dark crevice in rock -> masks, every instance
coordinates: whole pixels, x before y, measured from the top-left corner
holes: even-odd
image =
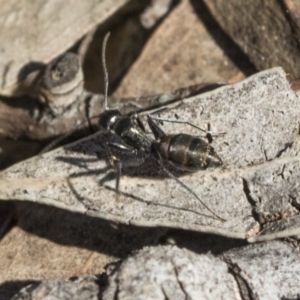
[[[161,289],[162,293],[163,293],[164,297],[165,300],[170,300],[165,291],[162,285]]]
[[[246,198],[252,207],[253,207],[252,212],[253,217],[256,221],[260,223],[259,220],[259,215],[256,211],[256,201],[252,198],[248,183],[246,179],[244,178],[242,178],[243,184],[243,190],[246,197]]]
[[[278,151],[278,152],[275,157],[276,158],[280,158],[284,152],[288,149],[292,147],[293,143],[286,143],[282,149]]]
[[[182,283],[179,279],[178,276],[178,271],[176,267],[176,264],[173,262],[172,262],[174,267],[174,271],[176,276],[177,281],[181,289],[185,296],[185,298],[186,300],[189,299],[189,296],[187,292],[186,292]]]
[[[249,284],[245,278],[243,278],[242,273],[241,275],[242,270],[237,264],[232,262],[229,257],[222,257],[223,261],[227,264],[229,273],[233,276],[238,286],[241,298],[241,299],[246,300],[255,300],[259,299],[257,294],[253,292],[253,289]]]

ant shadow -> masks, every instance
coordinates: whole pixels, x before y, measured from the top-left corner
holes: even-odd
[[[142,198],[131,193],[131,194],[122,191],[117,193],[116,189],[106,185],[106,183],[115,180],[117,183],[118,173],[111,166],[108,153],[104,145],[109,141],[112,141],[116,142],[121,141],[121,138],[106,131],[95,134],[99,136],[87,140],[79,141],[77,144],[65,147],[69,153],[71,152],[80,154],[80,157],[71,157],[60,156],[56,157],[56,160],[75,166],[77,170],[69,175],[68,185],[70,190],[78,201],[84,205],[89,210],[99,210],[93,205],[93,201],[84,197],[77,191],[75,186],[71,182],[71,178],[78,178],[86,176],[99,177],[97,180],[99,186],[109,191],[114,191],[116,194],[116,199],[118,199],[119,194],[148,205],[154,205],[176,210],[189,212],[205,218],[216,218],[209,214],[195,211],[187,208],[179,207],[158,202],[153,203],[153,201],[146,199],[147,195]],[[123,176],[133,177],[148,178],[151,180],[160,180],[165,179],[174,180],[167,175],[163,170],[156,157],[150,153],[142,164],[137,167],[131,167],[121,168],[122,176],[120,177],[121,185]],[[192,173],[180,170],[171,165],[168,161],[163,161],[163,166],[177,178]],[[93,167],[94,163],[96,165],[99,160],[104,161],[104,166],[100,168]],[[184,186],[180,188],[184,190]]]

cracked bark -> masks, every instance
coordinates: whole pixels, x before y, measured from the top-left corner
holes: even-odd
[[[217,257],[210,254],[199,254],[173,246],[146,247],[136,252],[117,264],[114,264],[106,274],[102,274],[99,278],[105,278],[105,285],[98,282],[93,281],[95,277],[87,277],[78,280],[81,284],[77,289],[80,293],[84,281],[91,283],[101,291],[99,299],[105,300],[120,299],[164,299],[241,299],[245,300],[268,299],[297,298],[298,292],[298,276],[300,271],[299,254],[290,244],[280,241],[273,241],[260,244],[255,244],[227,251]],[[50,281],[44,281],[27,296],[31,296],[43,287],[54,284]],[[61,286],[60,290],[70,288],[70,284],[66,282],[56,282],[57,286]],[[52,289],[46,296],[55,295],[56,289]],[[13,299],[28,299],[15,296]],[[27,288],[18,295],[24,294]]]
[[[214,219],[194,198],[155,168],[155,161],[151,161],[135,174],[128,170],[121,181],[122,194],[118,202],[115,196],[113,178],[106,177],[108,170],[106,162],[98,159],[99,145],[108,139],[103,132],[77,143],[33,159],[10,169],[0,175],[0,195],[7,200],[26,200],[43,204],[48,203],[80,214],[65,214],[79,218],[86,213],[85,220],[98,219],[92,231],[108,231],[106,240],[101,233],[101,246],[97,245],[98,256],[101,251],[121,257],[130,250],[141,247],[158,235],[170,228],[180,228],[224,235],[227,239],[194,233],[194,240],[202,239],[210,245],[205,248],[214,253],[215,246],[209,239],[221,244],[222,254],[227,256],[227,271],[231,280],[230,294],[231,298],[286,298],[297,297],[296,284],[292,279],[298,276],[298,254],[287,248],[285,243],[270,243],[241,248],[230,253],[224,253],[224,248],[240,243],[245,244],[248,237],[251,242],[299,235],[299,136],[299,94],[292,92],[282,71],[278,69],[262,73],[235,86],[229,86],[201,96],[191,97],[187,94],[184,101],[168,106],[169,111],[160,112],[162,117],[188,119],[205,128],[208,119],[214,131],[226,131],[226,136],[214,138],[213,144],[227,164],[221,170],[210,170],[180,177],[187,185],[192,187],[205,203],[220,215],[225,215],[228,220],[224,225]],[[163,59],[155,53],[140,69],[133,67],[139,79],[146,75],[147,85],[133,77],[138,93],[128,91],[126,83],[118,94],[146,94],[155,88],[159,90],[171,86],[179,87],[209,79],[222,78],[221,73],[233,74],[238,74],[231,63],[225,58],[211,70],[210,60],[215,60],[212,51],[198,56],[182,51],[183,41],[185,49],[199,48],[197,42],[207,45],[207,40],[198,34],[198,29],[192,23],[191,30],[180,30],[174,25],[180,17],[182,27],[190,14],[179,12],[183,6],[178,6],[177,18],[173,24],[168,23],[166,27],[177,32],[170,39],[162,38],[153,39],[148,48],[158,48],[159,44],[165,46],[165,52],[170,54],[169,45],[181,52]],[[19,122],[11,123],[0,117],[2,129],[6,128],[7,136],[18,138],[47,139],[67,131],[78,121],[101,112],[103,105],[102,97],[83,91],[83,95],[65,98],[67,107],[53,106],[51,114],[40,110],[45,101],[37,103],[26,99],[26,105],[33,108],[30,113],[24,109],[24,119],[18,117],[20,111],[10,107],[12,114]],[[173,279],[154,284],[163,297],[184,299],[195,290],[192,298],[198,299],[206,292],[207,298],[213,298],[223,286],[223,280],[217,277],[218,270],[225,266],[215,259],[224,257],[204,255],[195,276],[189,276],[191,272],[182,273],[182,264],[177,267],[173,252],[164,251],[159,257],[164,257],[163,261],[172,261],[167,273]],[[164,264],[146,270],[132,266],[128,274],[137,269],[136,280],[124,285],[122,273],[126,264],[125,260],[123,267],[115,268],[113,272],[104,275],[110,283],[107,291],[114,290],[113,297],[132,296],[131,292],[143,287],[132,287],[144,283],[143,278],[164,276]],[[128,104],[122,99],[109,99],[109,107],[116,106],[124,112],[163,102],[170,96],[175,100],[193,89],[158,96],[134,99]],[[57,43],[58,47],[47,47],[54,53],[45,55],[44,47],[34,42],[36,52],[29,51],[37,60],[41,55],[43,63],[50,61],[55,53],[60,53],[86,31],[87,27],[82,26],[78,36]],[[15,80],[19,66],[7,59],[3,67],[2,92],[13,93],[9,76]],[[77,280],[74,284],[56,281],[42,283],[38,291],[51,287],[62,292],[57,286],[65,287],[66,293],[83,288]],[[186,132],[198,135],[198,131],[186,126],[165,123],[162,127],[168,133]],[[126,63],[136,55],[137,44],[130,52],[119,39],[121,35],[116,35],[117,46],[112,42],[112,46],[132,55],[130,59],[126,56]],[[31,203],[22,203],[32,208],[26,217],[34,219],[42,206],[46,210],[55,208]],[[79,237],[72,235],[70,244],[55,234],[46,235],[42,237],[66,245],[72,245]],[[106,30],[104,25],[95,36],[92,32],[82,44],[79,54],[83,57],[90,38],[100,35]],[[102,81],[97,73],[84,77],[91,88],[91,76],[96,87]],[[38,276],[39,266],[29,267],[28,256],[22,256],[31,275]],[[92,279],[96,293],[87,294],[89,298],[98,296],[96,291],[103,290],[107,287]],[[38,231],[17,223],[24,232],[38,236]],[[180,75],[175,75],[177,70],[194,82],[182,83]],[[113,61],[117,65],[124,57],[113,52]],[[77,227],[74,231],[87,231],[87,223],[83,222]],[[121,70],[109,72],[112,78],[119,76],[124,70],[123,64]],[[70,232],[67,226],[61,222],[56,230]],[[108,230],[111,224],[116,228],[118,222],[126,224],[113,231]],[[124,240],[118,238],[124,227],[127,231]],[[182,38],[181,32],[192,32],[187,40]],[[18,270],[14,269],[10,278],[19,278]],[[5,42],[5,36],[2,44],[6,49],[15,43]],[[186,1],[196,8],[190,13],[195,14],[197,5],[195,1]],[[29,148],[25,143],[20,146],[22,153]],[[157,228],[147,230],[130,224]],[[212,268],[203,270],[206,260]],[[199,72],[204,63],[208,72]],[[173,85],[166,85],[165,74]],[[85,241],[78,246],[89,249]],[[148,256],[143,262],[144,266],[152,258]],[[23,55],[17,64],[25,64]],[[149,287],[153,283],[150,279],[144,286]],[[236,276],[229,272],[233,265]],[[152,77],[159,77],[159,82],[152,81]],[[53,226],[56,221],[54,217],[49,223]],[[197,267],[195,254],[192,265]],[[157,67],[157,60],[165,63]],[[232,237],[244,239],[234,242]],[[25,44],[21,55],[27,52]],[[268,52],[278,48],[267,47]],[[113,275],[122,280],[113,281]],[[196,61],[203,63],[200,67],[196,65]],[[184,230],[184,236],[192,233]],[[198,272],[205,280],[197,277]],[[156,66],[151,68],[150,60]],[[216,263],[215,271],[211,270]],[[9,31],[11,38],[14,33]]]
[[[0,173],[0,197],[5,200],[19,199],[54,205],[59,207],[116,222],[139,226],[159,226],[192,230],[217,234],[229,237],[247,239],[252,242],[282,236],[288,236],[300,233],[298,209],[291,205],[291,197],[298,200],[299,194],[300,161],[298,155],[298,118],[300,111],[300,105],[296,94],[292,91],[283,71],[279,67],[258,74],[236,85],[223,87],[211,92],[185,99],[167,106],[159,112],[160,118],[173,119],[176,114],[183,120],[192,120],[195,125],[204,127],[203,122],[210,122],[214,132],[226,131],[226,134],[214,139],[213,146],[222,158],[225,164],[224,168],[201,171],[179,177],[183,182],[192,189],[207,206],[228,221],[223,224],[202,207],[196,199],[173,180],[163,176],[154,158],[150,157],[141,168],[125,170],[121,180],[120,197],[116,200],[115,183],[109,175],[111,171],[105,160],[98,158],[106,155],[104,144],[110,136],[107,132],[101,131],[80,141],[16,165]],[[198,130],[187,125],[164,122],[163,129],[169,133],[187,132],[195,135],[199,134]],[[253,215],[253,209],[260,213],[281,218],[273,222],[265,222]],[[288,144],[292,145],[277,158],[277,154]],[[141,120],[145,123],[145,115],[154,111],[147,111],[141,114]],[[263,148],[257,143],[262,140]],[[268,161],[263,153],[267,153]]]
[[[231,260],[227,258],[223,259],[228,266],[228,272],[232,274],[234,277],[238,286],[240,295],[243,300],[254,300],[259,299],[257,295],[258,294],[254,294],[253,289],[253,287],[249,285],[247,281],[241,274],[242,271],[240,267],[235,263],[234,265]]]
[[[179,279],[179,273],[175,263],[172,261],[174,267],[174,271],[176,276],[176,279],[183,293],[184,293],[185,299],[189,299],[188,294],[185,289],[183,284]]]

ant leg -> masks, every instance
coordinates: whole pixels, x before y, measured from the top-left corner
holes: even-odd
[[[223,222],[228,220],[226,220],[219,216],[215,213],[199,198],[195,192],[180,180],[174,175],[163,165],[163,161],[161,156],[157,151],[156,153],[159,158],[159,160],[158,161],[162,169],[169,177],[173,179],[179,184],[193,195],[194,195],[197,200],[212,214],[218,219]]]
[[[105,144],[106,151],[109,159],[110,164],[117,174],[116,183],[116,189],[117,197],[118,199],[119,192],[120,180],[122,173],[122,167],[136,167],[141,165],[145,160],[145,155],[144,151],[140,150],[140,151],[124,143],[111,143],[113,142]]]
[[[106,142],[105,146],[106,150],[109,160],[111,166],[117,174],[116,183],[116,192],[117,194],[116,197],[118,201],[119,191],[119,187],[121,175],[122,165],[121,161],[111,153],[108,142],[107,144]]]
[[[195,128],[207,134],[210,134],[212,136],[217,136],[226,134],[226,132],[213,133],[209,130],[211,129],[206,130],[193,124],[193,123],[187,121],[183,121],[172,119],[166,119],[151,115],[148,115],[148,119],[149,117],[150,119],[164,122],[176,123],[181,124],[185,124]]]
[[[122,164],[120,160],[117,160],[115,166],[117,170],[116,188],[117,197],[118,199],[119,193],[119,188],[120,180],[122,173],[121,175],[122,169]]]
[[[131,113],[131,117],[136,120],[137,123],[140,128],[145,132],[146,132],[146,130],[143,123],[142,122],[140,118],[136,112],[132,114]]]
[[[164,135],[165,137],[165,134],[161,128],[155,123],[150,115],[148,115],[147,118],[148,124],[152,132],[155,137],[156,140],[161,139]]]

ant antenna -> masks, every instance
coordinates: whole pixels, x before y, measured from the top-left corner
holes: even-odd
[[[105,110],[108,110],[107,100],[108,90],[109,81],[107,69],[106,65],[105,54],[107,42],[110,35],[110,32],[107,32],[104,38],[102,46],[102,64],[104,75],[104,83],[105,89],[104,93],[105,101],[104,106],[105,104]]]

